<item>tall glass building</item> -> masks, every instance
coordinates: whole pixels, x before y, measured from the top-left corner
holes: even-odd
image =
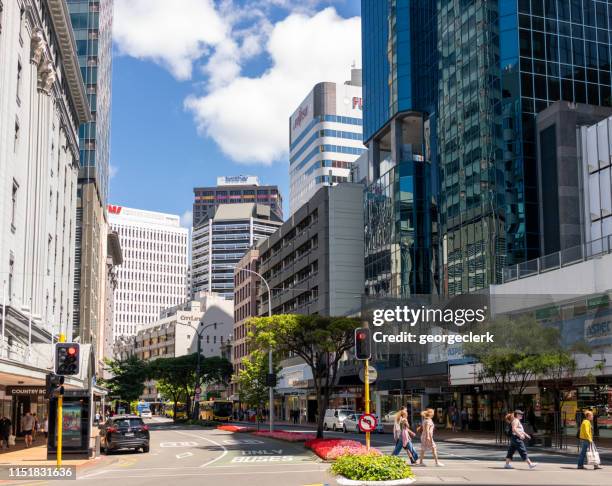
[[[100,196],[102,206],[106,207],[108,195],[110,127],[111,88],[112,30],[112,16],[113,4],[112,0],[67,0],[76,43],[80,66],[93,118],[91,122],[81,125],[79,133],[80,139],[80,179],[95,180]]]
[[[100,284],[105,278],[106,245],[108,229],[106,209],[108,196],[111,92],[112,21],[113,0],[67,0],[76,44],[78,57],[92,116],[92,121],[81,125],[79,131],[80,166],[77,193],[77,206],[75,240],[75,286],[72,304],[74,333],[85,343],[95,343],[105,319],[104,298]]]
[[[395,118],[414,111],[421,112],[429,123],[429,134],[423,142],[431,149],[432,193],[438,193],[437,220],[440,224],[439,263],[441,291],[450,295],[475,291],[500,280],[503,266],[539,256],[539,227],[535,116],[552,102],[561,100],[611,106],[610,61],[610,36],[612,24],[612,2],[591,0],[362,0],[364,123],[364,141],[372,151],[371,178],[381,177],[381,135]],[[390,151],[401,151],[402,141],[393,136]],[[391,164],[397,164],[398,158],[391,156]],[[415,235],[425,241],[427,235]]]

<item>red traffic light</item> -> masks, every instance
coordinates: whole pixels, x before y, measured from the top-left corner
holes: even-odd
[[[67,354],[71,356],[74,356],[77,352],[77,351],[75,347],[69,347],[67,350]]]
[[[366,333],[362,331],[357,333],[357,339],[359,340],[363,340],[367,338],[367,334]]]
[[[355,330],[355,358],[358,360],[363,360],[370,359],[371,355],[370,328],[359,328]]]

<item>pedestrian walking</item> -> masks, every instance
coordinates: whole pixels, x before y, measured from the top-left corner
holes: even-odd
[[[589,410],[584,413],[584,418],[581,424],[579,436],[580,442],[580,449],[577,467],[579,469],[585,469],[585,461],[589,454],[589,464],[593,463],[594,469],[601,469],[599,459],[599,455],[596,450],[593,438],[593,429],[592,425],[593,417],[593,412]]]
[[[36,440],[36,436],[40,426],[38,418],[36,413],[31,414],[34,418],[34,426],[32,430],[32,439],[35,440]]]
[[[467,431],[468,429],[468,422],[469,416],[466,408],[464,406],[461,411],[460,417],[461,419],[461,431]]]
[[[531,461],[528,456],[524,440],[532,438],[525,432],[521,421],[524,415],[523,411],[519,410],[515,410],[514,413],[507,414],[505,418],[506,422],[506,435],[510,437],[510,442],[505,461],[504,469],[513,469],[511,462],[513,459],[514,453],[518,451],[521,458],[528,463],[529,469],[536,468],[537,464]]]
[[[30,447],[32,444],[33,436],[32,436],[35,423],[35,419],[29,411],[21,418],[21,429],[24,433],[25,443],[26,447]]]
[[[9,438],[11,434],[11,428],[12,424],[10,419],[5,415],[0,419],[0,438],[1,444],[3,449],[9,449]]]
[[[434,413],[434,409],[429,408],[421,413],[423,420],[421,427],[421,456],[419,460],[419,465],[424,465],[423,461],[426,450],[431,450],[436,466],[440,467],[445,466],[438,460],[437,447],[433,438],[435,426],[433,421]]]
[[[452,432],[456,432],[459,419],[459,414],[458,409],[455,405],[451,405],[449,412]]]
[[[396,443],[393,453],[394,456],[398,456],[402,449],[405,449],[412,464],[415,464],[419,457],[412,443],[412,439],[416,434],[410,429],[406,407],[402,407],[397,413],[394,420],[394,427],[393,432]]]

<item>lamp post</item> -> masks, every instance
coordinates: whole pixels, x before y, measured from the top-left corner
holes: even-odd
[[[271,293],[269,285],[266,279],[260,274],[252,270],[244,268],[241,268],[237,271],[244,271],[255,275],[260,278],[266,287],[268,295],[268,317],[272,317],[271,302]],[[271,433],[273,431],[274,413],[274,387],[270,385],[269,390],[269,429]],[[270,347],[268,355],[269,367],[269,373],[271,376],[274,372],[273,367],[273,359],[272,348]]]
[[[178,324],[186,326],[191,328],[195,331],[197,338],[197,347],[196,370],[196,384],[195,388],[200,387],[201,357],[201,340],[203,331],[211,327],[216,327],[217,323],[216,322],[212,323],[200,328],[197,328],[189,324],[182,322],[177,322]],[[193,420],[197,420],[199,413],[199,400],[195,400],[195,396],[196,394],[194,389],[194,406],[192,416]]]

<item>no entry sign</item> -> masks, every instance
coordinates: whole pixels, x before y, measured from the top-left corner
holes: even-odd
[[[358,423],[359,427],[362,432],[371,432],[375,431],[377,424],[377,420],[375,416],[371,414],[364,414],[359,417]]]

